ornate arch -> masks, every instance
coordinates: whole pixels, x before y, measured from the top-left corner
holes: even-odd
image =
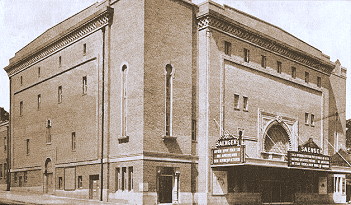
[[[286,154],[288,150],[290,150],[292,146],[291,137],[291,132],[288,126],[282,121],[278,119],[275,119],[268,123],[263,134],[263,148],[264,152],[268,152]]]
[[[48,173],[53,173],[53,169],[52,160],[49,158],[48,157],[45,161],[45,168],[44,172],[47,174]]]

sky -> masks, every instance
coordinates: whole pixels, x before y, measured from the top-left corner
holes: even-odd
[[[342,65],[348,69],[347,92],[347,100],[346,118],[351,119],[351,11],[351,1],[269,1],[265,0],[257,1],[214,0],[220,4],[225,4],[254,16],[279,27],[300,39],[322,51],[325,54],[329,55],[334,63],[338,58]],[[0,106],[9,111],[9,84],[7,75],[3,68],[8,65],[8,60],[15,55],[15,53],[48,29],[53,26],[96,2],[97,0],[22,0],[15,1],[11,0],[0,0],[0,102]],[[193,0],[193,3],[199,4],[204,0]]]

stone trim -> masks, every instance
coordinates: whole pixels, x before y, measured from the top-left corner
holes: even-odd
[[[4,69],[8,72],[8,76],[11,76],[18,72],[48,56],[57,51],[60,50],[71,43],[90,34],[103,27],[110,24],[112,17],[111,13],[111,9],[108,9],[103,12],[91,20],[85,23],[79,27],[75,29],[66,35],[62,37],[57,40],[25,58],[21,59],[19,62],[9,66]]]
[[[317,69],[321,71],[330,75],[334,68],[334,66],[330,61],[329,63],[317,58],[307,54],[307,53],[292,48],[277,41],[261,35],[257,32],[250,31],[242,26],[235,24],[221,18],[210,15],[206,15],[198,18],[198,31],[206,28],[210,28],[222,31],[228,33],[248,42],[284,56]]]

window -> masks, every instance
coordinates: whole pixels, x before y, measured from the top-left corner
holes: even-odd
[[[262,55],[261,58],[261,67],[266,68],[266,56]]]
[[[38,79],[41,75],[41,69],[42,68],[38,67],[37,71]]]
[[[37,97],[37,110],[40,110],[41,99],[41,95],[40,93]]]
[[[315,124],[314,118],[314,114],[311,114],[311,117],[310,122],[311,126],[314,126]]]
[[[51,138],[52,140],[51,133],[51,129],[52,125],[51,124],[51,120],[47,120],[46,129],[46,143],[49,144],[51,143]]]
[[[244,60],[245,62],[249,62],[250,60],[250,50],[249,50],[245,48],[244,49]]]
[[[8,171],[7,168],[8,170],[7,166],[7,165],[8,164],[4,163],[4,179],[8,178],[7,177]]]
[[[14,183],[17,183],[18,177],[17,176],[17,172],[15,172],[14,175]]]
[[[83,188],[82,180],[82,176],[78,176],[78,183],[77,184],[78,188]]]
[[[19,108],[20,116],[24,115],[23,114],[23,101],[21,101],[20,104],[20,110]]]
[[[129,167],[128,170],[128,191],[134,190],[133,189],[133,167]]]
[[[121,131],[122,137],[126,137],[127,135],[126,131],[127,123],[127,67],[128,66],[124,65],[122,67],[122,83],[121,90],[122,94],[121,98],[122,97],[121,101],[122,101],[121,109],[122,109],[121,115],[122,119],[122,123],[121,127],[122,129]]]
[[[305,72],[305,82],[308,83],[309,83],[309,73],[307,72]]]
[[[118,168],[120,167],[116,168],[115,173],[115,189],[116,191],[120,189],[121,187],[120,188],[121,183],[120,174],[120,168]]]
[[[248,111],[248,97],[244,96],[243,99],[243,109],[244,111]]]
[[[83,55],[86,55],[86,50],[87,52],[86,48],[87,50],[86,43],[84,43],[83,46]]]
[[[121,188],[123,192],[126,188],[127,183],[125,182],[127,182],[127,178],[126,173],[127,175],[126,171],[126,167],[122,167],[122,187]]]
[[[195,141],[196,141],[196,120],[192,120],[192,140]]]
[[[277,61],[277,72],[280,73],[282,72],[282,63],[279,61]]]
[[[58,187],[59,189],[63,189],[63,178],[62,177],[58,177]]]
[[[291,77],[295,79],[296,77],[296,67],[291,67]]]
[[[88,89],[87,84],[87,76],[83,76],[83,83],[82,81],[83,85],[83,95],[86,94],[87,94],[87,87]]]
[[[29,155],[30,151],[30,139],[26,139],[26,154]]]
[[[166,76],[165,95],[166,96],[165,103],[165,122],[165,135],[167,136],[171,136],[172,134],[172,79],[173,69],[171,65],[167,63],[166,68]]]
[[[76,133],[74,132],[72,132],[71,137],[71,147],[72,151],[75,151],[76,149]]]
[[[58,103],[62,103],[62,86],[59,86],[58,89]]]
[[[59,56],[59,67],[61,67],[62,63],[62,58],[63,57]]]
[[[3,177],[3,166],[4,165],[0,164],[0,179],[4,178]]]
[[[27,184],[28,178],[27,174],[28,176],[27,171],[24,171],[23,175],[24,181],[25,184],[26,182]]]
[[[239,95],[235,94],[234,95],[234,109],[240,110],[238,109],[240,109],[239,106]]]
[[[7,148],[7,137],[5,135],[4,140],[4,151],[6,154]]]
[[[23,85],[23,78],[24,77],[20,76],[20,85]]]
[[[232,46],[230,42],[225,41],[224,44],[224,50],[225,54],[231,56],[231,50]]]
[[[317,77],[317,85],[320,89],[322,83],[321,82],[321,77]]]
[[[308,125],[309,123],[309,113],[305,113],[305,125]]]

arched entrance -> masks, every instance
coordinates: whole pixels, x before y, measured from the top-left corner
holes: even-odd
[[[269,175],[263,182],[262,196],[262,200],[263,204],[279,204],[284,203],[289,204],[293,202],[293,192],[289,186],[289,182],[282,176],[278,177],[278,174],[274,174],[273,169],[271,174],[267,173]],[[290,131],[284,128],[284,124],[277,121],[274,121],[268,126],[264,136],[264,144],[263,146],[264,152],[284,157],[287,153],[291,146],[291,144],[288,132]]]
[[[53,169],[52,162],[50,158],[47,158],[45,162],[44,179],[44,193],[52,194],[54,189],[53,184]]]

